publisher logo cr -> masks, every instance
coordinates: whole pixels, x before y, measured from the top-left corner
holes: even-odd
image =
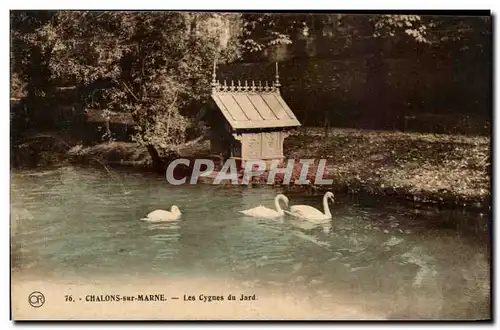
[[[41,307],[45,302],[45,298],[43,294],[42,293],[38,291],[35,291],[31,293],[28,298],[28,301],[31,306],[35,308]]]

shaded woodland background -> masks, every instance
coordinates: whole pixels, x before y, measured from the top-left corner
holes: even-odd
[[[204,120],[209,108],[209,95],[213,61],[217,59],[219,80],[273,80],[275,61],[279,62],[283,96],[304,126],[392,130],[455,134],[490,135],[492,102],[492,21],[487,12],[477,16],[369,15],[325,13],[239,13],[51,11],[11,11],[11,141],[13,145],[27,136],[43,132],[62,132],[87,144],[118,140],[133,141],[147,147],[153,158],[175,146],[203,135],[207,128]]]

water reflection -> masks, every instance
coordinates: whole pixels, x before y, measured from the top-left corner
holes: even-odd
[[[331,223],[327,223],[317,224],[303,220],[299,219],[292,219],[288,222],[294,226],[306,231],[311,230],[318,228],[319,228],[325,233],[330,233],[332,229],[332,225]]]
[[[13,263],[18,269],[47,276],[98,276],[102,274],[124,274],[132,276],[196,276],[235,280],[250,288],[302,290],[315,297],[331,300],[340,295],[351,298],[354,304],[375,308],[394,318],[485,317],[489,315],[490,268],[487,221],[476,214],[454,212],[418,211],[392,205],[374,208],[339,200],[331,206],[332,222],[318,225],[290,217],[273,220],[246,217],[238,211],[261,205],[274,208],[274,197],[281,191],[269,188],[219,187],[207,185],[170,186],[162,179],[117,172],[114,179],[93,170],[64,168],[40,173],[13,173],[11,218]],[[139,220],[152,210],[169,208],[173,204],[178,205],[183,214],[179,222],[151,223]],[[293,202],[321,207],[321,196],[296,196]],[[125,184],[130,194],[124,195],[122,188]]]

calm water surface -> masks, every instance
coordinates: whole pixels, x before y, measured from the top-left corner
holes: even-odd
[[[363,304],[370,304],[390,318],[445,318],[476,319],[489,318],[490,266],[488,240],[487,215],[448,211],[416,210],[380,202],[360,203],[341,197],[330,207],[334,218],[329,226],[312,227],[288,218],[280,221],[249,218],[237,212],[261,204],[274,208],[273,199],[280,191],[272,188],[224,187],[205,185],[169,186],[164,179],[143,174],[112,171],[111,175],[105,171],[88,168],[65,167],[59,169],[11,172],[11,239],[13,267],[19,271],[56,278],[124,275],[136,277],[157,276],[176,276],[226,279],[269,290],[302,290],[329,300],[341,295]],[[172,204],[177,204],[183,213],[182,221],[153,225],[139,219],[154,209],[169,209]],[[290,194],[291,204],[308,204],[321,208],[322,196]]]

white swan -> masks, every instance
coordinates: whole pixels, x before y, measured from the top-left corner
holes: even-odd
[[[328,202],[329,199],[334,200],[334,195],[332,192],[328,192],[323,196],[323,201],[324,213],[313,207],[306,205],[295,205],[290,207],[290,211],[284,211],[288,214],[301,219],[307,220],[314,223],[325,223],[329,221],[332,217],[329,207]]]
[[[173,205],[170,211],[160,210],[156,210],[149,213],[146,218],[142,218],[141,220],[152,222],[161,222],[168,221],[177,220],[181,217],[181,212],[179,208],[175,205]]]
[[[278,194],[274,200],[276,210],[265,207],[261,205],[251,209],[240,211],[239,212],[244,214],[248,216],[264,218],[272,219],[273,218],[283,217],[285,213],[281,207],[279,203],[281,200],[288,206],[289,201],[286,196],[282,194]]]

